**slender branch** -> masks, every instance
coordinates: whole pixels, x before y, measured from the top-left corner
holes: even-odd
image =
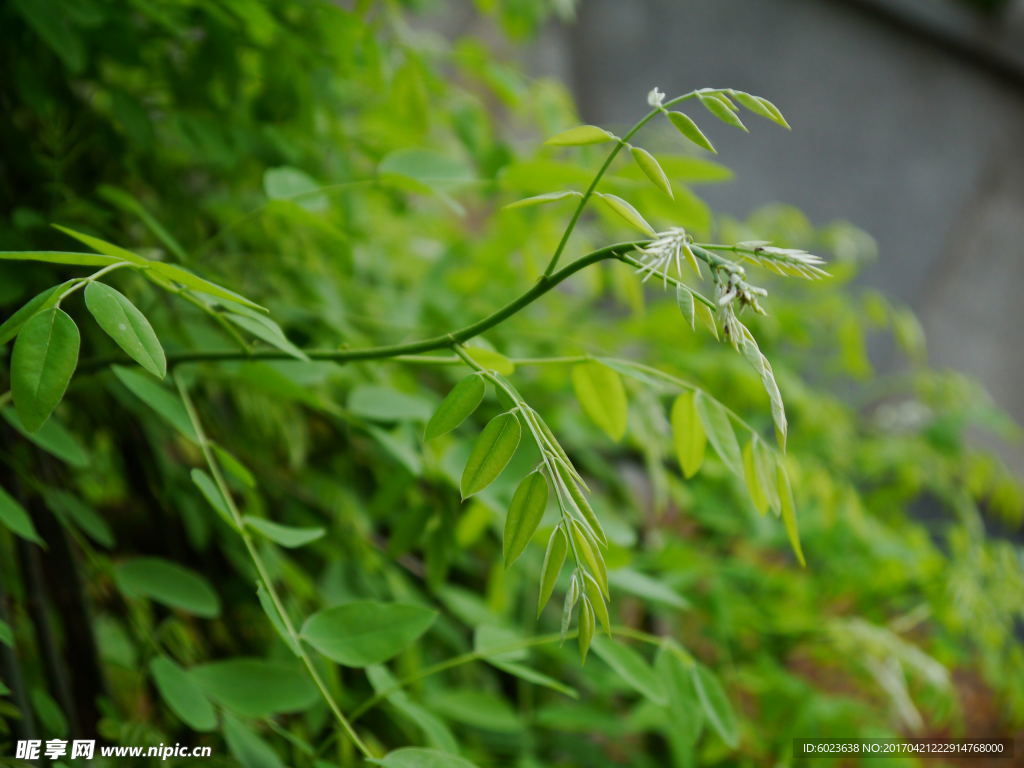
[[[699,91],[692,91],[669,101],[660,107],[654,108],[636,123],[623,137],[619,138],[579,201],[555,251],[545,270],[544,275],[548,276],[552,274],[587,203],[592,196],[597,186],[615,158],[622,149],[628,145],[628,140],[652,119],[669,107],[696,96]]]
[[[244,521],[225,481],[219,465],[214,456],[197,412],[181,376],[175,375],[174,379],[184,406],[197,436],[201,451],[215,483],[229,511],[233,522],[259,575],[260,580],[292,641],[293,650],[299,656],[316,686],[339,724],[365,758],[373,757],[372,753],[356,732],[327,687],[324,681],[305,648],[299,635],[286,609],[265,563],[245,525]]]
[[[627,254],[648,241],[642,240],[610,245],[594,251],[580,258],[551,275],[541,277],[530,289],[495,312],[472,324],[452,332],[412,342],[357,349],[313,349],[304,351],[312,359],[344,362],[349,361],[388,358],[437,350],[467,341],[481,334],[519,312],[575,273],[593,264],[610,259],[628,260]],[[288,359],[293,355],[274,349],[247,352],[236,350],[213,350],[167,354],[168,365],[197,362]],[[94,370],[110,364],[123,362],[127,359],[121,355],[85,361],[79,368],[84,371]]]

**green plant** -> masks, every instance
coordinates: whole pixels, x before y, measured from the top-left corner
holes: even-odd
[[[865,396],[910,404],[871,422],[828,393],[833,381],[863,381],[870,369],[863,336],[889,325],[916,361],[921,340],[911,315],[845,285],[868,246],[864,236],[841,224],[816,233],[797,213],[773,208],[745,223],[714,219],[683,181],[722,180],[728,172],[704,157],[644,150],[632,142],[638,129],[663,116],[666,130],[710,150],[712,144],[691,119],[671,109],[682,101],[740,128],[739,107],[786,125],[768,101],[724,88],[697,91],[667,102],[655,88],[649,113],[621,137],[591,125],[556,133],[573,118],[563,94],[548,83],[527,84],[469,40],[446,55],[408,36],[399,8],[346,11],[321,3],[239,3],[229,16],[198,8],[171,12],[180,29],[200,27],[211,46],[165,31],[168,17],[141,10],[138,17],[68,22],[84,36],[121,32],[186,64],[161,72],[115,47],[116,66],[78,69],[101,93],[93,120],[147,82],[170,110],[159,139],[107,150],[124,181],[62,173],[54,180],[77,193],[28,204],[12,217],[3,257],[97,270],[39,293],[0,326],[0,339],[13,342],[8,423],[26,438],[8,446],[0,521],[23,540],[70,538],[108,675],[100,735],[114,743],[221,729],[228,751],[243,765],[354,764],[373,754],[383,765],[769,764],[788,759],[792,736],[890,735],[927,727],[956,728],[960,715],[948,669],[975,664],[1007,707],[1009,724],[1021,718],[1015,548],[980,531],[981,507],[1020,514],[1017,482],[995,460],[968,447],[963,434],[974,423],[999,423],[976,388],[919,366]],[[62,673],[60,655],[28,663],[13,713],[35,712],[49,736],[87,715],[88,689],[71,698],[47,683]],[[131,251],[65,227],[96,253],[55,251],[65,246],[39,227],[37,204],[49,215],[141,246]],[[41,587],[25,567],[33,554],[8,535],[3,580],[25,605]],[[515,150],[491,109],[556,135],[534,157]],[[772,314],[760,317],[764,292],[748,282],[747,267],[817,279],[789,298],[786,280],[773,283]],[[955,514],[938,547],[909,510],[929,498]],[[60,636],[20,612],[0,627],[19,650],[28,638]],[[223,126],[209,118],[233,94],[242,106]],[[221,64],[212,84],[193,75],[212,56]],[[27,266],[8,271],[23,292],[36,282]],[[647,302],[642,286],[672,290],[674,300]],[[556,612],[543,606],[555,590],[564,596],[560,632]],[[611,245],[623,223],[646,234]],[[827,276],[809,250],[837,255]],[[167,178],[189,178],[189,190],[165,190]],[[45,166],[38,144],[26,161]]]

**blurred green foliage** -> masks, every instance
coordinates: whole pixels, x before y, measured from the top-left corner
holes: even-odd
[[[536,617],[536,590],[552,516],[513,566],[504,568],[501,535],[513,489],[537,459],[525,441],[496,483],[462,503],[458,480],[476,434],[502,407],[491,398],[455,432],[424,443],[422,426],[465,367],[398,360],[221,362],[181,367],[241,510],[291,528],[265,527],[258,545],[293,619],[354,601],[400,601],[438,613],[389,617],[405,633],[399,654],[387,662],[331,645],[366,620],[331,608],[309,642],[345,667],[316,661],[328,687],[375,754],[415,745],[459,754],[478,765],[789,765],[793,737],[1007,736],[1024,723],[1020,486],[993,455],[971,446],[977,431],[1017,440],[1017,431],[967,377],[928,369],[923,337],[911,313],[852,283],[859,265],[874,255],[870,237],[841,222],[816,229],[797,210],[772,205],[743,222],[713,215],[695,190],[731,179],[724,165],[686,150],[667,124],[644,136],[673,183],[672,201],[622,158],[599,189],[628,198],[659,230],[676,225],[715,243],[757,239],[827,254],[832,277],[813,283],[769,279],[768,316],[750,323],[778,378],[791,421],[788,453],[807,568],[797,565],[778,519],[758,514],[743,483],[711,451],[699,475],[682,479],[667,416],[680,387],[632,368],[621,376],[629,407],[627,434],[616,444],[583,413],[564,364],[510,364],[505,360],[594,355],[635,360],[697,385],[769,435],[771,412],[756,373],[731,348],[687,327],[671,295],[615,261],[586,270],[471,344],[547,421],[587,480],[605,530],[615,640],[598,639],[585,666],[559,637],[557,605]],[[356,348],[442,334],[485,316],[535,283],[559,240],[572,204],[501,210],[523,196],[587,186],[606,149],[541,147],[540,139],[579,122],[561,84],[527,77],[494,51],[572,7],[530,0],[480,2],[472,33],[452,40],[436,31],[446,3],[234,0],[230,2],[19,0],[2,5],[0,243],[5,250],[77,250],[55,221],[162,260],[176,261],[265,305],[299,348]],[[81,368],[57,414],[28,440],[12,407],[4,408],[0,620],[0,753],[11,756],[15,738],[76,736],[118,744],[213,744],[211,765],[320,766],[362,763],[297,663],[239,538],[203,498],[218,499],[176,394],[139,370],[105,364],[116,349],[76,298],[64,306],[83,328]],[[125,269],[109,279],[147,315],[169,354],[264,343],[252,324],[221,325]],[[0,261],[2,318],[74,269]],[[571,239],[570,256],[634,235],[621,221],[597,208]],[[906,363],[880,375],[868,350],[899,348]],[[392,753],[385,765],[428,765],[422,753]]]

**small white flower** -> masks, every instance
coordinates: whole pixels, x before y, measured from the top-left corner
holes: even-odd
[[[658,274],[662,276],[663,283],[667,286],[670,271],[674,268],[677,276],[681,278],[683,274],[683,259],[692,260],[692,255],[689,251],[689,238],[685,230],[681,228],[673,228],[659,234],[642,249],[638,250],[638,259],[641,263],[637,273],[645,273],[643,280],[645,282],[653,275]]]
[[[648,104],[653,108],[660,108],[665,100],[665,93],[661,92],[658,87],[654,87],[648,94],[647,99]]]

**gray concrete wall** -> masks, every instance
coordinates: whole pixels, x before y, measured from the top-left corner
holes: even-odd
[[[998,403],[1024,424],[1024,361],[1019,326],[1024,313],[1024,84],[1024,65],[1013,81],[1024,46],[1019,5],[1008,21],[982,21],[938,0],[886,0],[950,37],[951,45],[912,33],[863,10],[872,3],[831,0],[582,0],[577,23],[559,32],[565,63],[585,120],[614,126],[630,123],[644,107],[645,93],[656,84],[670,95],[706,85],[735,87],[769,97],[782,108],[795,130],[790,134],[761,121],[749,135],[704,119],[723,161],[738,173],[733,184],[701,190],[717,210],[742,216],[766,202],[794,203],[819,224],[840,217],[869,231],[878,241],[881,259],[865,273],[863,280],[912,305],[926,325],[932,365],[961,369],[982,380]],[[1024,469],[1020,452],[1011,461]]]

